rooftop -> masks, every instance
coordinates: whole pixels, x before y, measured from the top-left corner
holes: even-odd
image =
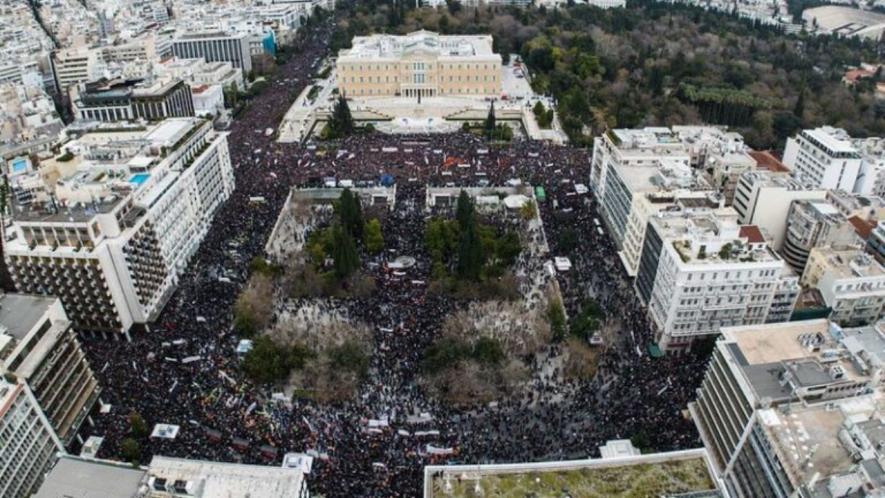
[[[201,488],[201,498],[207,498],[234,496],[248,496],[252,498],[276,498],[284,496],[300,496],[304,475],[300,469],[292,468],[213,462],[154,456],[151,462],[149,472],[150,477],[165,478],[167,482],[182,481],[194,482],[197,488]]]
[[[492,37],[488,35],[440,35],[431,31],[420,30],[401,36],[381,34],[354,37],[352,41],[352,48],[343,50],[339,54],[339,61],[367,59],[395,59],[414,52],[424,52],[435,54],[441,58],[452,57],[458,58],[469,57],[501,58],[492,51]]]
[[[847,248],[817,247],[812,250],[820,256],[826,258],[828,265],[827,271],[835,273],[838,278],[856,278],[885,277],[885,268],[870,255],[860,248]]]
[[[19,294],[5,294],[0,297],[0,333],[4,328],[6,332],[20,342],[32,330],[55,302],[56,298]]]
[[[682,493],[695,493],[697,498],[720,496],[708,465],[705,449],[618,458],[559,462],[547,462],[538,464],[468,465],[425,467],[425,498],[472,498],[478,496],[491,496],[505,498],[568,496],[591,498],[670,496]]]
[[[46,477],[39,490],[32,498],[132,498],[140,495],[139,489],[146,472],[128,465],[82,459],[70,456],[65,456],[60,459]]]

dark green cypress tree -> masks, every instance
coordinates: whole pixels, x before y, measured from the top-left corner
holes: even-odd
[[[359,266],[359,258],[354,240],[348,231],[339,224],[333,225],[332,242],[333,240],[332,253],[334,261],[334,272],[336,277],[340,279],[344,279],[350,276]]]
[[[352,115],[346,98],[342,93],[338,99],[333,110],[332,116],[329,124],[334,138],[340,138],[348,136],[354,132],[354,125]]]
[[[459,243],[459,252],[456,270],[458,275],[461,279],[477,281],[480,277],[485,258],[480,238],[477,229],[475,221],[472,219],[462,231]]]
[[[341,223],[353,238],[358,239],[362,239],[363,229],[363,223],[361,207],[358,195],[352,193],[350,189],[346,188],[339,199],[337,206],[337,212]]]
[[[489,112],[484,124],[484,129],[486,137],[490,138],[494,136],[496,125],[496,120],[494,106],[494,102],[491,102]]]
[[[466,191],[462,190],[459,195],[456,206],[456,221],[458,222],[459,228],[463,231],[472,220],[475,214],[474,211],[474,207],[472,202]]]

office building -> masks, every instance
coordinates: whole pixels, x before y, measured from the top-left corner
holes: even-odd
[[[881,417],[882,390],[878,385],[882,380],[885,340],[879,327],[843,330],[824,319],[724,328],[695,401],[689,409],[718,474],[723,480],[729,496],[736,498],[782,497],[822,497],[877,496],[883,494],[882,437],[885,425]]]
[[[55,298],[17,294],[0,295],[0,374],[13,377],[27,384],[60,440],[66,445],[73,441],[80,426],[98,400],[100,389],[79,342],[66,315],[59,299]]]
[[[768,245],[756,226],[739,226],[730,207],[712,213],[662,212],[650,218],[635,285],[640,299],[646,304],[656,330],[656,340],[661,350],[676,353],[687,350],[696,339],[718,334],[721,327],[789,320],[800,291],[798,277]]]
[[[11,383],[0,377],[0,498],[17,498],[29,496],[36,491],[43,479],[44,474],[50,467],[57,457],[57,453],[64,451],[62,444],[56,436],[49,421],[42,412],[35,397],[26,384],[21,382]]]
[[[145,80],[100,79],[100,80],[82,85],[78,96],[75,100],[73,107],[78,119],[107,122],[118,121],[133,121],[137,120],[156,121],[171,117],[186,117],[195,115],[194,101],[190,88],[181,79]]]
[[[736,188],[733,206],[738,215],[739,224],[757,226],[770,240],[773,249],[781,250],[785,239],[787,219],[792,202],[798,200],[820,200],[826,198],[827,191],[822,189],[809,189],[787,173],[764,170],[748,171],[741,175]]]
[[[245,74],[252,70],[252,61],[250,49],[250,36],[245,33],[228,33],[217,31],[209,32],[185,32],[177,34],[174,38],[172,44],[172,52],[175,57],[187,59],[202,58],[208,62],[228,62],[234,67],[241,70]]]
[[[818,247],[811,251],[801,282],[804,287],[815,287],[819,289],[827,306],[832,309],[830,320],[845,325],[864,325],[872,323],[882,318],[885,305],[885,268],[870,255],[859,248],[842,248]]]
[[[861,157],[845,130],[825,126],[820,128],[803,130],[795,137],[787,139],[783,161],[792,171],[795,177],[810,188],[817,188],[858,192],[855,187],[861,168]]]
[[[837,247],[858,246],[860,242],[853,225],[830,202],[819,200],[800,200],[792,202],[787,216],[785,240],[780,252],[786,262],[800,275],[803,271],[811,250],[816,247],[839,246]]]
[[[469,96],[482,97],[501,95],[502,57],[492,51],[492,37],[488,35],[441,35],[427,31],[417,31],[404,36],[376,35],[353,38],[352,47],[339,52],[336,64],[339,91],[349,97],[402,97]]]
[[[110,129],[95,127],[64,147],[65,153],[54,161],[44,161],[44,168],[55,168],[48,199],[25,206],[12,205],[14,237],[6,243],[5,254],[15,286],[22,292],[59,296],[76,329],[100,332],[126,332],[135,323],[143,324],[155,318],[175,288],[180,274],[204,237],[219,206],[230,195],[234,184],[226,134],[214,132],[210,122],[196,118],[171,118],[151,126],[112,124]]]

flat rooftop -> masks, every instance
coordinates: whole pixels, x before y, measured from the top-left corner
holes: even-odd
[[[139,489],[146,472],[128,465],[80,459],[76,457],[64,456],[59,460],[46,477],[39,490],[32,498],[130,498],[142,495]]]
[[[7,333],[19,341],[23,340],[29,331],[36,325],[54,303],[56,299],[47,297],[21,294],[5,294],[0,297],[0,325],[6,328]]]
[[[437,33],[424,30],[420,30],[401,36],[382,34],[354,37],[352,41],[352,48],[339,51],[339,62],[346,62],[351,60],[397,59],[405,55],[416,52],[422,52],[434,54],[441,58],[451,57],[460,58],[479,57],[500,59],[500,55],[494,53],[492,49],[492,37],[488,35],[441,35]]]
[[[299,496],[304,476],[300,469],[269,466],[236,464],[193,460],[155,456],[150,463],[149,474],[172,482],[179,480],[202,482],[202,498],[225,497],[276,498],[287,496]]]
[[[464,465],[429,467],[425,469],[425,498],[472,498],[478,496],[508,498],[569,496],[587,498],[640,497],[670,496],[682,493],[697,493],[696,498],[720,496],[708,465],[704,450],[688,450],[688,451],[620,458],[532,464],[490,465],[486,466]],[[475,492],[477,486],[482,490],[482,495]]]

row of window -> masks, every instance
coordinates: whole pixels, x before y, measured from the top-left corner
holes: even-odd
[[[459,70],[468,70],[472,69],[477,70],[481,70],[497,69],[501,67],[496,64],[494,66],[487,63],[472,63],[458,64],[450,63],[448,64],[437,64],[438,69]],[[388,71],[392,69],[394,70],[398,69],[399,64],[382,64],[353,65],[344,65],[341,67],[342,71],[361,71],[383,70]],[[420,71],[424,71],[432,68],[432,63],[416,62],[409,63],[411,70]]]

